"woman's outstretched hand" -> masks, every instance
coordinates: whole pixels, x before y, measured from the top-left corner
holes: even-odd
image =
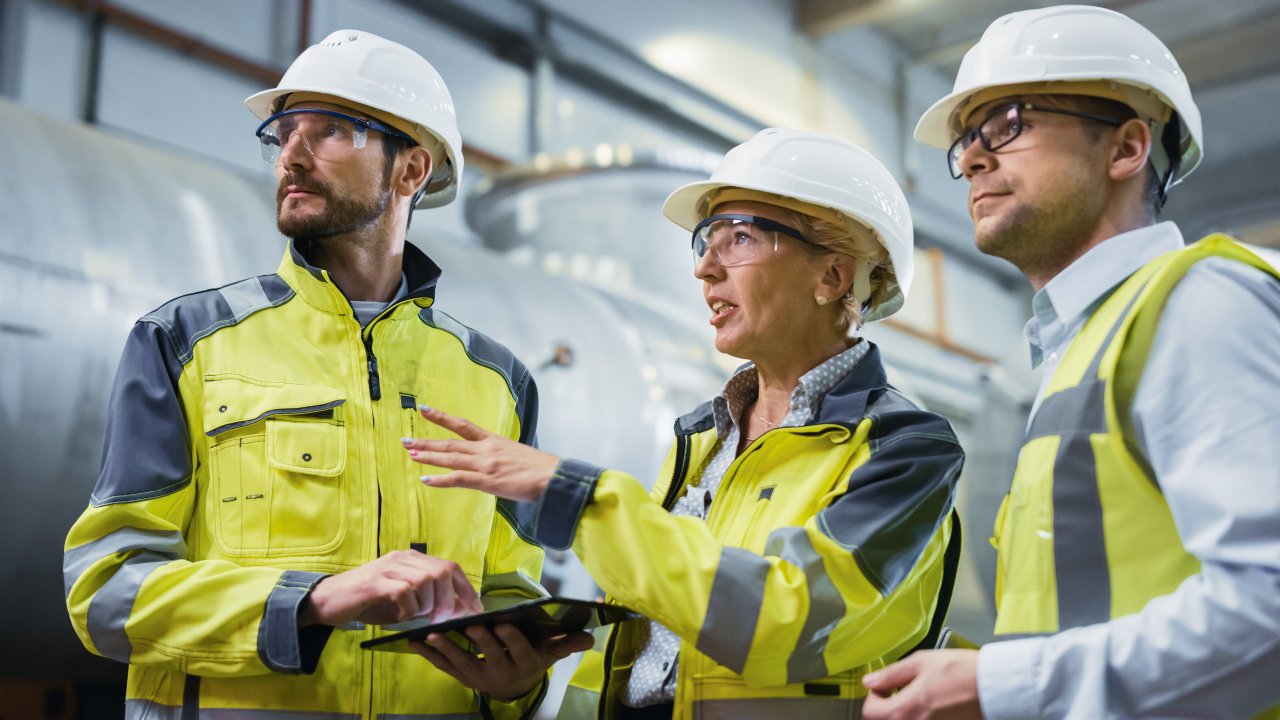
[[[418,408],[425,419],[458,435],[460,439],[431,440],[406,438],[402,441],[411,458],[417,462],[448,469],[444,474],[422,476],[422,481],[433,487],[460,487],[478,490],[511,500],[532,502],[539,499],[561,460],[556,456],[489,432],[471,422],[423,405]]]

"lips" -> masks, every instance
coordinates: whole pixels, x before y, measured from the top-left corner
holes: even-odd
[[[716,327],[723,322],[736,310],[738,306],[719,298],[708,298],[708,305],[713,313],[709,323]]]
[[[314,182],[302,183],[300,177],[294,176],[286,176],[281,178],[277,192],[277,205],[290,198],[301,198],[307,195],[327,196],[326,188],[321,184]]]

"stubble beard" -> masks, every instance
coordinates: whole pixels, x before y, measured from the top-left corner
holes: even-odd
[[[988,217],[975,221],[975,242],[980,252],[1010,261],[1027,277],[1055,275],[1076,257],[1081,246],[1089,240],[1103,211],[1105,197],[1097,190],[1084,185],[1076,185],[1037,205],[1022,200],[998,217]]]
[[[392,193],[388,183],[371,198],[363,199],[337,193],[330,185],[318,179],[291,174],[281,178],[277,192],[277,228],[281,234],[299,242],[311,242],[351,233],[373,226],[383,218],[391,203]],[[296,185],[322,196],[326,202],[323,212],[312,214],[287,214],[282,210],[287,185]]]

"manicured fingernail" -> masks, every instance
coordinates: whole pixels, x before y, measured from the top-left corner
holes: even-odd
[[[419,404],[418,409],[422,412],[429,412],[433,411],[433,408],[427,405],[423,404]]]
[[[409,451],[408,449],[408,454],[412,457],[416,457],[419,455],[419,451],[415,449],[410,449]]]
[[[431,476],[427,475],[422,475],[424,476],[420,476],[420,481],[424,484],[431,484]]]
[[[406,437],[402,437],[401,440],[402,444],[407,445],[412,444],[410,443],[414,442],[414,438]]]

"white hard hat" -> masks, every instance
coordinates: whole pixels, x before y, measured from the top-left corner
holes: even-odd
[[[1161,147],[1161,134],[1157,131],[1152,153],[1168,168],[1167,153],[1181,158],[1175,182],[1189,174],[1201,160],[1203,141],[1201,117],[1185,76],[1168,48],[1144,26],[1115,11],[1093,6],[1066,5],[1006,14],[991,24],[976,45],[966,53],[956,77],[953,92],[934,104],[920,119],[914,134],[921,143],[945,149],[958,137],[970,111],[994,99],[1023,94],[1063,93],[1110,98],[1130,106],[1141,118],[1166,126],[1173,111],[1177,113],[1180,137],[1170,139],[1176,148]]]
[[[258,118],[264,120],[281,109],[278,101],[292,94],[328,96],[347,103],[404,132],[431,153],[433,165],[432,174],[417,205],[423,208],[445,205],[455,198],[463,167],[462,146],[453,102],[443,79],[430,63],[413,50],[368,32],[340,29],[304,51],[290,66],[276,88],[257,93],[246,99],[245,104]]]
[[[668,197],[663,208],[664,216],[689,231],[708,215],[721,191],[733,188],[762,192],[829,210],[868,229],[887,252],[897,280],[886,299],[864,313],[863,320],[871,321],[885,318],[900,308],[911,285],[914,269],[912,220],[904,194],[890,172],[872,154],[837,136],[791,129],[770,128],[728,151],[708,181],[695,182],[679,188]]]

